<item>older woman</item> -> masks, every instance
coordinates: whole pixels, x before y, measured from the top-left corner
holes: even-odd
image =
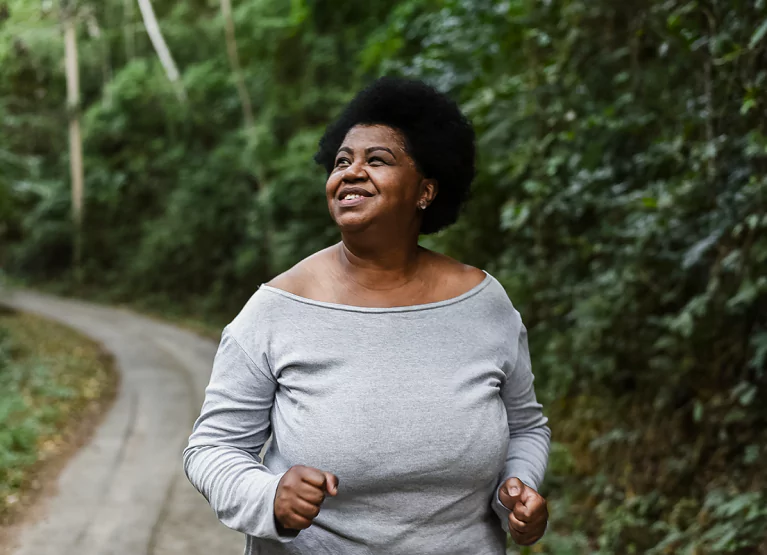
[[[471,126],[453,102],[424,83],[384,77],[359,93],[321,139],[316,160],[328,170],[326,193],[329,212],[339,229],[342,241],[307,258],[257,291],[224,331],[203,406],[183,457],[187,475],[224,524],[247,535],[246,554],[320,554],[497,555],[505,552],[505,529],[522,546],[535,542],[544,534],[548,516],[545,501],[537,492],[547,465],[550,433],[534,392],[525,326],[499,283],[489,274],[418,246],[419,233],[434,233],[455,221],[474,175],[474,135]],[[259,455],[271,434],[272,440],[261,463]]]

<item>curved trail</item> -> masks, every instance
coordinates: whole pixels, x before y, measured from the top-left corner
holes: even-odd
[[[37,520],[23,526],[10,553],[16,555],[223,555],[243,553],[244,537],[220,524],[202,496],[190,485],[183,474],[181,454],[202,401],[217,343],[175,327],[127,311],[33,293],[11,291],[0,296],[0,303],[61,322],[100,342],[114,357],[121,379],[121,386],[114,404],[91,439],[68,463],[58,478],[56,490],[50,498],[42,501]]]

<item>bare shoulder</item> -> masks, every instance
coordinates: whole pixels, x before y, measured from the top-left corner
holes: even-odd
[[[304,259],[288,270],[269,281],[266,285],[278,289],[303,297],[312,297],[323,285],[323,281],[327,279],[327,270],[329,266],[330,251],[332,247],[315,253]]]
[[[487,275],[483,270],[460,262],[448,256],[430,251],[429,255],[432,259],[432,266],[435,276],[434,281],[441,292],[441,296],[449,298],[458,296],[469,291],[481,283],[486,279]]]

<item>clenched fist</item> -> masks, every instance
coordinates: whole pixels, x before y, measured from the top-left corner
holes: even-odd
[[[332,496],[337,495],[338,485],[338,478],[333,474],[309,467],[297,465],[290,468],[281,478],[277,488],[274,503],[274,513],[278,524],[284,528],[289,529],[301,530],[309,527],[320,511],[320,507],[324,500],[326,493]]]
[[[516,478],[508,478],[500,488],[499,493],[499,499],[504,506],[511,511],[508,518],[509,530],[513,540],[519,545],[525,546],[533,544],[542,537],[546,529],[548,518],[547,501],[533,489],[527,486]]]

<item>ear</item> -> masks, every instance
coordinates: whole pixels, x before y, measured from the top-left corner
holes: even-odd
[[[424,203],[428,206],[433,202],[437,195],[438,191],[438,184],[436,180],[431,178],[429,179],[422,179],[420,187],[419,203]]]

